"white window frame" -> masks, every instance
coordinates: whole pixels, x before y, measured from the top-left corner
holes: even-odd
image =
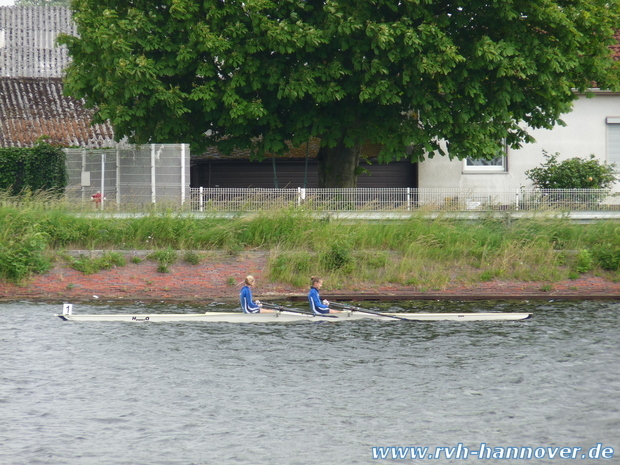
[[[504,144],[502,155],[491,160],[467,158],[463,160],[463,173],[471,174],[474,173],[508,173],[507,150]]]
[[[606,117],[607,129],[607,163],[611,164],[616,162],[616,172],[620,172],[620,117]]]

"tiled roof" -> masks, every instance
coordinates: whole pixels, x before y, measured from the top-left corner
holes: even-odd
[[[45,6],[15,6],[11,7],[0,7],[0,75],[6,77],[62,77],[62,71],[69,63],[68,49],[65,45],[57,46],[55,41],[60,32],[76,36],[76,28],[71,15],[71,10],[67,7]]]
[[[90,126],[93,110],[85,108],[82,101],[63,95],[63,86],[61,78],[12,78],[0,77],[0,147],[32,147],[41,136],[49,136],[49,143],[70,147],[96,148],[115,147],[112,127],[108,124]]]

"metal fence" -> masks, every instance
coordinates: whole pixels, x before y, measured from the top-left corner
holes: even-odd
[[[192,211],[205,212],[245,212],[271,210],[287,208],[315,211],[507,211],[528,211],[547,210],[570,211],[609,211],[620,210],[620,195],[596,189],[562,189],[540,190],[527,189],[507,190],[472,190],[435,188],[417,189],[413,188],[339,189],[236,189],[214,188],[191,188],[188,205]]]
[[[66,189],[67,197],[71,200],[93,201],[98,208],[127,209],[137,209],[158,204],[181,209],[187,199],[189,179],[189,147],[185,144],[150,144],[131,148],[87,150],[83,149],[65,149],[67,159],[68,185]]]

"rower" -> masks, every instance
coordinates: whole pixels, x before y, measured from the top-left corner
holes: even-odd
[[[313,276],[311,279],[311,287],[308,296],[308,298],[312,312],[316,315],[319,315],[333,313],[342,313],[338,310],[330,309],[328,300],[321,301],[319,291],[322,286],[323,280],[320,278]]]
[[[240,302],[243,313],[274,313],[274,310],[266,309],[262,308],[262,304],[258,300],[254,301],[253,300],[251,287],[255,284],[255,278],[249,274],[244,280],[245,286],[241,289],[240,294]]]

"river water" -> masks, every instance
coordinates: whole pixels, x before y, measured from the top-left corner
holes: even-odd
[[[0,305],[0,464],[149,464],[225,464],[280,465],[408,463],[620,463],[620,302],[528,302],[444,303],[398,302],[390,310],[427,311],[533,311],[534,319],[514,322],[435,322],[373,321],[281,324],[64,322],[52,315],[61,312],[61,305],[19,302]],[[166,305],[76,304],[74,313],[196,312],[196,308]],[[516,460],[497,459],[481,460],[471,453],[466,460],[446,459],[459,446],[464,450],[500,454],[505,447],[529,448],[539,458]],[[372,447],[402,447],[414,447],[427,447],[432,459],[389,459],[396,449],[376,449]],[[559,458],[559,447],[575,451],[575,460]],[[225,310],[226,304],[213,304],[211,310]]]

